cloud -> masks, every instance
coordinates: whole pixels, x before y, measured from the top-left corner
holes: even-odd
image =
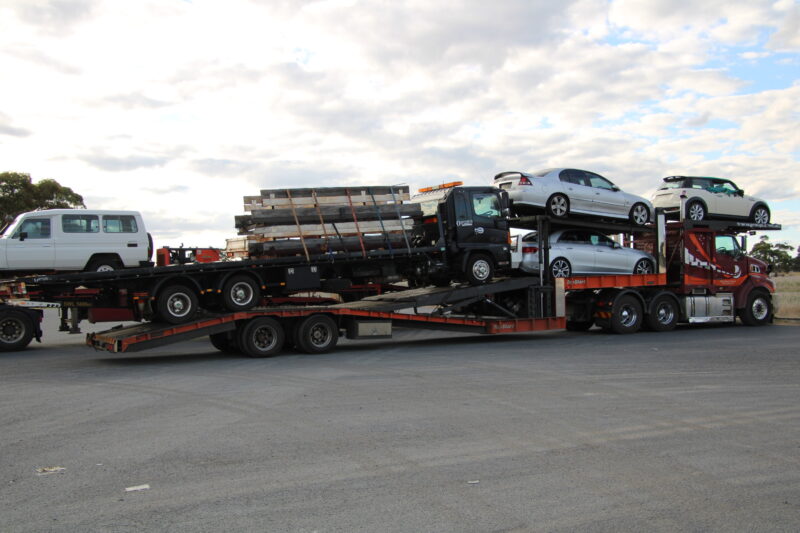
[[[47,33],[60,33],[68,31],[71,27],[89,18],[92,13],[95,2],[91,0],[27,0],[23,2],[11,2],[11,7],[22,22],[34,26]]]

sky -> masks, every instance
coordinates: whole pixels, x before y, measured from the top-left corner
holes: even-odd
[[[501,171],[573,167],[599,172],[629,192],[649,197],[665,175],[724,176],[770,204],[773,220],[785,227],[769,239],[800,245],[800,2],[796,0],[509,0],[505,1],[205,0],[0,0],[0,171],[28,172],[35,181],[51,177],[82,195],[88,208],[140,210],[157,245],[220,246],[236,234],[233,217],[244,213],[242,198],[273,188],[406,184],[414,188],[457,180],[469,185],[488,184]]]

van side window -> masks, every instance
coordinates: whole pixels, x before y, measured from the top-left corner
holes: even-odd
[[[14,233],[13,238],[19,238],[20,234],[24,232],[27,233],[27,239],[51,238],[50,219],[48,218],[30,218],[23,221],[19,228]]]
[[[95,233],[99,232],[99,219],[97,215],[62,215],[62,231],[65,233]]]
[[[138,233],[138,228],[136,222],[135,217],[131,215],[107,215],[103,217],[103,231],[106,233]]]

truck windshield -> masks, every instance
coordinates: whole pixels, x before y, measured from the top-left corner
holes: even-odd
[[[472,195],[473,207],[474,213],[479,216],[488,217],[499,217],[501,213],[499,199],[495,193],[475,193]]]

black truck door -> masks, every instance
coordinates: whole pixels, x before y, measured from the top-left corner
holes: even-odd
[[[473,222],[472,242],[479,243],[508,244],[508,222],[502,218],[502,208],[498,194],[493,191],[471,191],[469,195]]]

